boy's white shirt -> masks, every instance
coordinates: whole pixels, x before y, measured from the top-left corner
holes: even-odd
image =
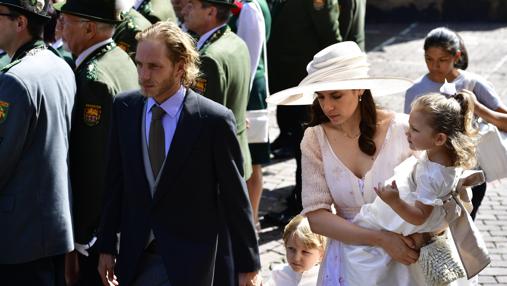
[[[302,273],[295,272],[288,264],[282,264],[275,267],[271,273],[271,277],[264,286],[312,286],[316,285],[320,266],[320,264],[316,265],[309,270]]]

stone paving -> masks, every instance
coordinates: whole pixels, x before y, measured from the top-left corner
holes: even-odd
[[[458,31],[464,40],[469,54],[469,70],[482,75],[492,82],[503,102],[507,104],[507,24],[477,23],[428,23],[382,24],[368,23],[366,27],[367,52],[369,61],[371,65],[370,75],[387,75],[407,77],[414,80],[426,73],[426,69],[423,56],[423,38],[432,29],[439,26],[446,26]],[[486,196],[478,213],[476,223],[486,242],[493,262],[479,275],[479,285],[507,285],[507,178],[502,181],[489,184]],[[261,216],[268,212],[281,212],[285,206],[285,200],[294,184],[295,160],[289,160],[278,162],[273,162],[263,168],[264,178],[264,191],[261,203]],[[281,229],[275,226],[269,226],[261,220],[262,227],[260,245],[263,279],[269,277],[269,270],[272,265],[278,263],[283,263],[285,251],[281,239]],[[399,94],[380,99],[376,102],[385,108],[397,111],[402,111],[403,105],[403,96]],[[270,131],[270,138],[276,138],[277,132],[276,119],[272,116],[272,127]],[[274,115],[275,107],[269,107]]]

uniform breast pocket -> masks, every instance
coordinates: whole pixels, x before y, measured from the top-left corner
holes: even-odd
[[[0,195],[0,211],[6,213],[12,212],[14,210],[15,204],[15,196],[13,195]]]

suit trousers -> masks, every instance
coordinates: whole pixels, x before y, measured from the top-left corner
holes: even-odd
[[[88,249],[89,256],[85,256],[79,253],[78,252],[79,270],[79,277],[78,282],[74,286],[103,286],[100,276],[98,272],[98,262],[99,254],[97,251],[96,245]]]
[[[17,264],[0,264],[0,284],[4,286],[30,286],[34,285],[41,286],[65,286],[64,261],[64,255],[57,255],[38,259],[38,260]]]
[[[142,255],[140,261],[137,274],[131,286],[170,286],[166,270],[161,256],[156,253],[152,253],[145,251]]]

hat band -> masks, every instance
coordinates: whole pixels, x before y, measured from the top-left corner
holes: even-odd
[[[368,66],[357,65],[349,68],[345,67],[334,68],[332,67],[325,69],[320,70],[309,75],[302,80],[299,85],[307,85],[313,83],[323,82],[338,81],[348,79],[368,78]]]

